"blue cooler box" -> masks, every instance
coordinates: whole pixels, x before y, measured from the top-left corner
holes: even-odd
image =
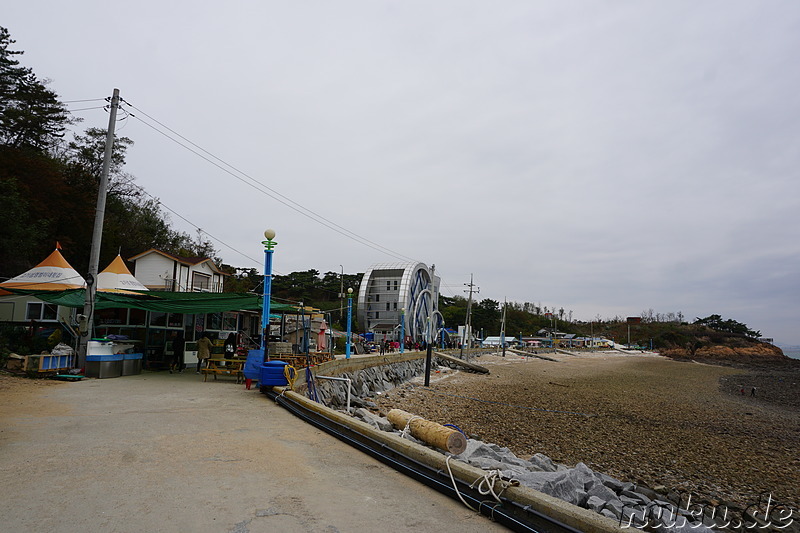
[[[114,354],[110,355],[86,355],[86,377],[107,378],[119,377],[122,375],[123,361],[123,354]]]
[[[285,386],[289,384],[284,374],[284,370],[288,363],[276,360],[263,363],[260,370],[260,387],[271,386]]]

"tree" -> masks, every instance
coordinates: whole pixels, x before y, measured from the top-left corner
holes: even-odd
[[[730,333],[742,335],[752,338],[757,338],[761,336],[761,332],[749,329],[746,324],[738,322],[731,319],[723,320],[721,316],[722,315],[714,314],[704,318],[696,318],[694,324],[699,325],[703,325],[715,330]]]
[[[224,272],[228,272],[232,275],[226,280],[224,288],[225,292],[231,292],[244,293],[254,291],[263,281],[263,276],[254,268],[237,268],[224,264],[220,267]]]
[[[4,201],[4,208],[0,210],[0,226],[2,230],[0,234],[0,277],[5,278],[12,277],[25,270],[29,267],[28,258],[34,257],[38,245],[46,239],[47,221],[32,218],[28,200],[22,192],[17,180],[13,178],[4,179],[0,176],[0,196]]]
[[[45,151],[53,146],[57,140],[63,137],[66,126],[76,121],[71,117],[65,105],[59,101],[56,93],[46,87],[47,82],[39,81],[30,68],[21,66],[17,59],[23,52],[9,49],[15,42],[6,28],[0,26],[0,100],[3,104],[0,108],[0,144],[13,147]]]
[[[88,128],[83,135],[74,135],[74,140],[68,144],[69,152],[68,159],[71,164],[95,179],[98,185],[101,177],[105,154],[107,130],[99,128]],[[128,137],[119,137],[115,135],[113,143],[109,171],[107,193],[109,197],[142,196],[141,188],[135,185],[133,176],[123,171],[128,147],[135,143]]]
[[[478,330],[483,329],[487,335],[495,334],[499,334],[500,326],[500,317],[499,302],[489,299],[484,299],[473,306],[472,315],[472,324],[474,329]]]

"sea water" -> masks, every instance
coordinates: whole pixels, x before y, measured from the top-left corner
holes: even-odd
[[[800,359],[800,346],[783,346],[782,349],[783,353],[788,357],[796,359]]]

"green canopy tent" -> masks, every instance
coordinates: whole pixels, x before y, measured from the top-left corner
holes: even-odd
[[[195,314],[243,310],[262,310],[262,296],[246,293],[206,293],[155,291],[142,291],[126,293],[96,292],[95,297],[95,308],[99,310],[113,308],[128,308],[159,312]],[[31,295],[46,302],[64,307],[83,308],[86,289],[74,289],[58,291],[31,290],[7,288],[12,293]],[[297,307],[272,301],[269,308],[273,311],[296,311]]]
[[[95,295],[95,310],[118,309],[136,309],[154,313],[162,313],[192,315],[209,314],[238,311],[262,311],[263,299],[261,295],[245,293],[206,293],[159,291],[127,291],[123,293],[97,291]],[[50,304],[72,308],[83,309],[86,289],[72,289],[56,291],[9,288],[8,292],[32,296]],[[163,346],[167,338],[164,332],[171,328],[156,327],[152,328],[149,319],[144,325],[147,332],[145,336],[145,348],[148,352],[147,360],[159,364],[163,364],[163,353],[149,352],[155,346]],[[279,313],[297,313],[296,306],[271,301],[271,311]],[[162,332],[154,343],[151,335],[152,331]],[[271,319],[280,317],[271,313]]]

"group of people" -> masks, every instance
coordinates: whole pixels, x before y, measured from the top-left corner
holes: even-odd
[[[185,339],[182,331],[177,331],[172,341],[172,346],[173,358],[171,362],[169,372],[172,373],[182,373],[185,369],[184,353],[185,351]],[[197,342],[197,352],[198,362],[196,370],[197,375],[201,373],[202,369],[208,366],[207,360],[211,358],[211,354],[213,343],[211,336],[208,332],[203,332]],[[224,358],[229,359],[235,357],[237,348],[237,341],[235,333],[230,333],[227,338],[224,345]]]

